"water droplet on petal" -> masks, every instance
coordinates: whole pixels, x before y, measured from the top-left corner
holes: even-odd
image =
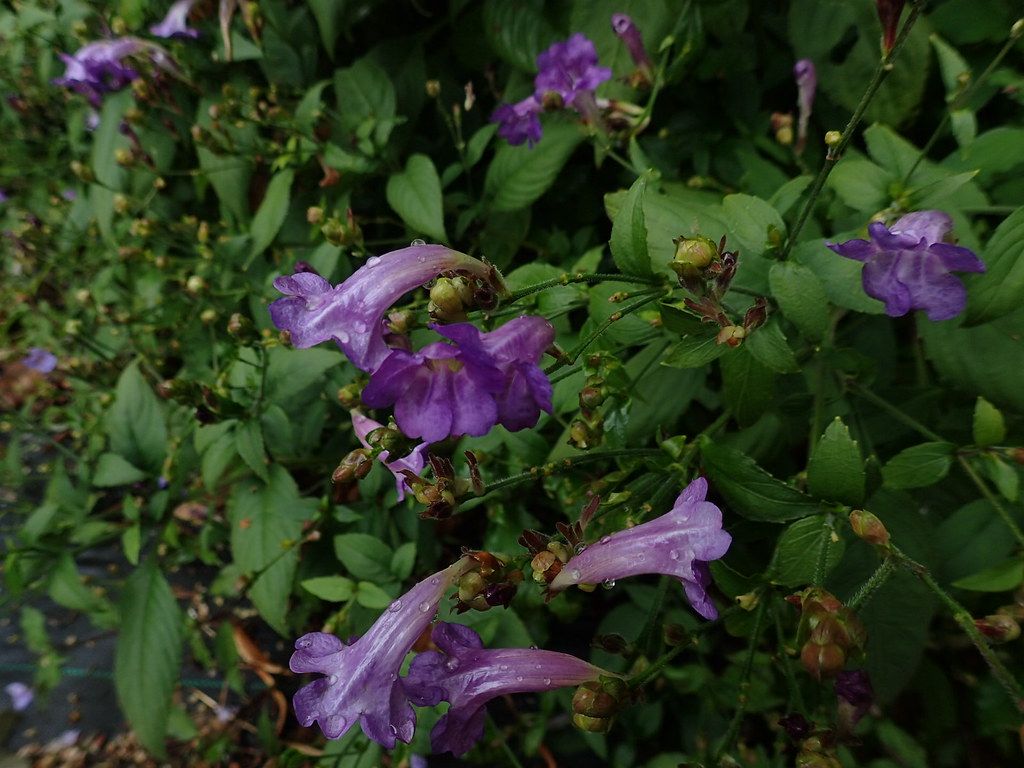
[[[430,578],[429,583],[430,585],[435,586],[439,584],[440,580],[437,576]]]
[[[398,731],[397,727],[393,724],[389,724],[389,729],[393,735],[397,735]]]
[[[574,548],[574,552],[578,555],[582,553],[586,548],[586,544],[581,542],[577,544]]]
[[[366,332],[367,327],[365,323],[361,320],[357,320],[352,323],[353,328],[357,333],[361,334]]]
[[[398,679],[398,675],[394,672],[390,674],[390,680],[393,682],[397,680]]]
[[[457,658],[453,657],[449,657],[445,664],[446,668],[450,671],[455,671],[459,666],[459,662]]]
[[[517,682],[522,682],[524,678],[523,677],[522,675],[517,675],[515,679],[516,679]]]
[[[680,556],[680,552],[677,550],[670,550],[668,555],[671,560],[675,561],[679,560]]]
[[[417,238],[411,241],[410,245],[411,247],[420,246],[426,245],[426,242],[422,239]]]
[[[402,606],[401,600],[395,599],[388,607],[388,611],[393,613],[399,611]]]
[[[418,610],[423,613],[425,613],[429,611],[431,607],[430,603],[423,601],[418,604]]]
[[[604,536],[599,540],[599,544],[603,545],[608,543],[611,540],[611,536]]]
[[[611,589],[615,587],[616,583],[614,579],[607,579],[603,581],[603,587],[606,589]]]
[[[335,685],[338,681],[338,676],[336,675],[330,675],[328,678],[329,685]]]
[[[571,578],[575,581],[579,580],[581,576],[581,572],[577,569],[573,569],[570,573]]]
[[[644,553],[638,553],[636,557],[637,562],[642,562],[646,560],[646,554]]]
[[[509,667],[508,666],[507,664],[502,664],[498,666],[501,671],[507,671]]]
[[[416,256],[416,261],[419,263],[425,263],[426,261],[426,257],[422,254],[420,254]]]
[[[544,677],[542,683],[546,686],[551,686],[552,684],[552,679],[548,677]]]
[[[366,265],[368,268],[372,268],[379,264],[382,259],[378,256],[372,256],[367,260]]]

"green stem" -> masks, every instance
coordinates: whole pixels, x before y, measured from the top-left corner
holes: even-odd
[[[506,756],[510,765],[514,768],[524,768],[508,744],[501,730],[490,715],[486,714],[486,719],[490,727],[495,733]]]
[[[935,581],[928,569],[905,555],[898,548],[892,547],[893,555],[906,568],[923,582],[951,612],[953,618],[969,638],[988,665],[993,674],[1008,693],[1019,712],[1024,713],[1024,689],[997,656],[988,642],[975,625],[970,613]]]
[[[656,299],[666,295],[665,288],[661,287],[642,292],[635,295],[649,294],[643,298],[612,314],[570,352],[550,366],[544,373],[548,375],[567,365],[573,365],[586,348],[595,341],[614,323],[626,316],[637,311]]]
[[[664,455],[661,449],[623,449],[584,455],[572,458],[568,458],[558,464],[554,463],[538,466],[534,466],[522,473],[497,480],[485,486],[484,494],[550,475],[571,470],[579,466],[613,458],[625,457],[638,458],[659,456]]]
[[[657,277],[611,273],[563,273],[557,277],[546,280],[511,293],[508,302],[513,302],[526,296],[557,286],[565,286],[576,283],[588,283],[595,284],[603,282],[620,282],[656,286],[663,284],[664,280]]]
[[[787,645],[782,624],[782,618],[778,609],[782,604],[778,601],[774,601],[772,611],[776,632],[776,647],[781,650],[777,657],[777,662],[782,669],[786,682],[789,697],[790,711],[805,712],[806,708],[800,687],[794,674],[792,661],[790,657],[784,650]],[[768,594],[762,598],[767,600]]]
[[[645,623],[642,629],[637,642],[643,653],[649,657],[656,653],[661,639],[656,629],[670,582],[670,577],[662,575],[660,580]]]
[[[864,387],[853,379],[846,379],[846,385],[850,391],[881,408],[898,420],[930,440],[938,442],[948,442],[948,441],[870,390]]]
[[[851,139],[866,110],[881,85],[893,69],[893,62],[905,43],[911,30],[924,8],[926,2],[922,1],[914,5],[891,50],[883,56],[866,90],[837,143],[829,148],[823,165],[812,185],[806,202],[791,232],[786,245],[779,258],[784,261],[788,258],[820,195],[825,183],[838,161],[843,150]]]
[[[973,97],[980,87],[992,74],[1001,62],[1014,46],[1024,30],[1024,26],[1019,20],[1011,29],[1010,35],[1003,46],[983,72],[974,81],[971,85],[955,97],[944,114],[942,119],[924,146],[920,151],[915,161],[903,178],[902,185],[906,187],[915,171],[933,147],[951,119],[952,114],[964,105]]]
[[[969,459],[963,455],[958,455],[958,462],[985,498],[994,508],[1010,530],[1019,545],[1024,546],[1024,534],[1014,520],[1008,511],[971,464]]]
[[[750,644],[745,657],[740,677],[738,700],[736,711],[729,726],[716,751],[712,763],[718,765],[727,750],[737,737],[748,702],[748,694],[751,686],[750,679],[769,601],[767,594],[762,594],[760,601],[756,609],[753,629],[750,639]]]
[[[813,579],[812,583],[816,586],[822,586],[826,575],[829,548],[834,534],[833,515],[829,513],[822,525],[821,538],[821,545],[816,559]]]
[[[877,569],[846,604],[849,609],[855,610],[867,603],[876,591],[889,579],[896,569],[896,561],[891,557],[886,557]]]

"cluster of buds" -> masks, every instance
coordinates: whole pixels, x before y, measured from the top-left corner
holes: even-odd
[[[592,681],[582,684],[575,693],[572,700],[573,725],[581,730],[593,733],[606,733],[610,731],[615,715],[631,701],[631,692],[625,681],[617,677],[603,676],[597,681]]]
[[[826,735],[813,735],[803,741],[795,761],[796,768],[843,768],[836,754],[836,747],[832,740]]]
[[[470,495],[478,496],[484,493],[485,488],[476,457],[472,452],[466,450],[465,454],[469,466],[470,478],[456,477],[453,463],[448,459],[429,454],[428,461],[434,476],[433,482],[419,476],[409,470],[400,470],[406,480],[406,484],[418,502],[427,506],[419,517],[426,519],[446,519],[456,511],[460,500]]]
[[[321,224],[320,229],[326,240],[334,245],[342,247],[354,247],[361,248],[363,244],[363,233],[355,217],[351,208],[347,208],[344,223],[336,217],[323,218],[323,209],[318,207],[310,207],[307,212],[307,221],[312,224]]]
[[[620,361],[605,353],[597,353],[586,358],[584,369],[588,375],[583,388],[579,394],[579,416],[571,422],[568,443],[581,450],[588,450],[601,444],[604,432],[603,417],[599,409],[608,401],[624,401],[628,398],[631,381]]]
[[[433,320],[444,323],[463,322],[467,320],[466,309],[478,308],[487,311],[497,307],[499,299],[507,294],[507,288],[498,270],[483,259],[487,271],[483,276],[464,269],[449,270],[440,274],[430,288],[429,314]]]
[[[524,578],[521,570],[507,568],[505,561],[490,552],[474,552],[463,549],[463,555],[475,564],[474,568],[461,576],[457,582],[458,592],[451,597],[456,601],[454,609],[457,613],[463,613],[469,610],[486,611],[494,607],[508,607],[517,590],[518,585]]]
[[[1020,622],[1024,620],[1024,588],[1017,591],[1014,597],[1014,603],[1002,606],[993,614],[974,621],[975,626],[978,630],[990,643],[999,644],[1012,641],[1021,636]]]
[[[862,655],[867,641],[866,629],[856,615],[829,592],[819,587],[809,587],[802,592],[786,597],[788,601],[798,606],[802,612],[797,639],[801,645],[800,658],[806,670],[817,680],[835,676],[841,672],[850,658]]]
[[[561,572],[564,564],[586,547],[584,532],[600,505],[600,498],[595,496],[589,502],[581,513],[580,519],[570,525],[560,522],[556,523],[556,529],[563,539],[557,539],[534,530],[524,530],[523,535],[517,540],[532,554],[531,567],[533,580],[540,584],[549,585]],[[596,585],[577,585],[585,591],[592,591]],[[548,592],[548,599],[553,596],[553,592]]]

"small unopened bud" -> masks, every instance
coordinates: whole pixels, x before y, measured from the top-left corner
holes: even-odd
[[[251,319],[237,312],[231,315],[228,322],[227,331],[231,337],[243,344],[250,344],[258,338]]]
[[[200,318],[201,322],[207,325],[214,323],[217,319],[217,311],[211,308],[207,308],[200,313]]]
[[[403,335],[408,333],[416,326],[416,314],[408,310],[396,310],[388,313],[387,318],[390,331],[395,334]]]
[[[116,213],[123,214],[127,212],[130,206],[128,198],[124,194],[116,193],[113,199],[113,206]]]
[[[662,640],[664,644],[670,647],[677,647],[690,644],[693,636],[682,625],[676,624],[667,624],[663,626],[662,635]]]
[[[600,423],[589,423],[581,419],[575,419],[570,426],[570,437],[568,443],[582,450],[588,450],[599,445],[603,436],[603,430]]]
[[[189,293],[198,294],[205,290],[207,284],[203,278],[197,275],[191,275],[186,282],[186,289]]]
[[[889,545],[890,537],[889,533],[879,518],[869,511],[856,509],[850,512],[849,519],[852,530],[861,539],[874,546],[885,548]]]
[[[349,410],[362,406],[361,396],[362,386],[355,383],[344,386],[338,390],[337,399],[342,406]]]
[[[550,583],[561,571],[563,562],[552,551],[544,550],[536,554],[531,562],[531,568],[533,572],[533,580],[539,583]]]
[[[487,585],[483,577],[480,573],[473,571],[463,575],[459,582],[458,595],[460,601],[469,604],[478,596],[483,592]]]
[[[801,650],[801,661],[806,670],[817,680],[835,676],[844,668],[847,658],[846,653],[840,645],[832,644],[820,645],[813,642],[807,642]]]
[[[794,136],[793,125],[793,115],[789,113],[774,112],[771,116],[770,120],[775,139],[780,144],[787,146],[793,143]]]
[[[1020,37],[1024,32],[1024,18],[1018,20],[1011,26],[1010,37],[1012,39],[1016,39]]]
[[[740,345],[747,334],[747,330],[741,326],[729,325],[719,330],[716,339],[716,344],[726,344],[730,347],[734,348]]]
[[[70,163],[70,169],[77,178],[84,183],[90,183],[95,181],[95,175],[91,167],[84,164],[76,160]]]
[[[352,451],[344,457],[332,474],[332,481],[336,483],[365,478],[372,468],[373,461],[365,449],[357,449]]]
[[[760,602],[760,596],[759,592],[756,591],[737,596],[735,599],[738,605],[744,610],[749,612],[755,609]]]
[[[306,218],[307,222],[311,224],[318,224],[322,222],[324,218],[324,211],[322,207],[316,206],[311,206],[307,209]]]
[[[430,302],[429,309],[432,318],[448,320],[465,318],[465,304],[463,292],[452,278],[438,278],[430,290]]]
[[[836,149],[840,144],[842,140],[842,134],[838,131],[832,130],[827,132],[824,137],[824,144],[830,149]]]
[[[699,277],[707,266],[721,257],[716,243],[704,236],[699,235],[692,237],[681,237],[673,239],[675,246],[675,251],[673,259],[669,264],[670,268],[681,278]]]
[[[753,306],[749,308],[745,314],[743,325],[744,329],[748,332],[754,330],[764,324],[767,316],[767,301],[763,298],[758,298]]]
[[[439,80],[428,80],[425,84],[425,91],[429,98],[438,98],[441,92],[441,85]]]
[[[1011,616],[1004,614],[995,614],[974,621],[975,627],[991,642],[996,644],[1009,642],[1018,638],[1021,632],[1018,622]]]

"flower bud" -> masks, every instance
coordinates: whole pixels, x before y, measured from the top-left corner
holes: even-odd
[[[197,275],[192,275],[187,279],[185,287],[188,292],[194,294],[198,294],[205,290],[207,285],[204,279]]]
[[[883,549],[888,548],[890,540],[889,533],[879,518],[869,511],[856,509],[850,512],[849,519],[852,530],[858,537],[870,544]]]
[[[726,344],[730,347],[734,348],[740,345],[747,334],[747,330],[741,326],[730,325],[720,329],[715,340],[717,344]]]
[[[201,312],[199,316],[200,320],[203,324],[209,325],[213,323],[217,320],[217,311],[211,308],[207,308]]]
[[[531,562],[531,566],[534,581],[544,584],[549,583],[561,572],[563,562],[552,552],[548,550],[543,550],[535,555]]]
[[[237,341],[245,345],[255,342],[258,338],[251,319],[237,312],[232,314],[229,320],[227,328],[229,335]]]
[[[672,240],[676,247],[674,256],[669,266],[681,278],[695,278],[700,276],[705,268],[714,261],[721,258],[717,245],[707,237],[699,235],[692,237],[680,237]]]
[[[362,384],[353,383],[339,389],[337,395],[337,399],[342,406],[349,410],[363,406],[360,395],[362,390]]]
[[[365,478],[373,467],[373,461],[366,449],[357,449],[352,451],[344,457],[332,474],[332,482],[337,483]]]
[[[570,437],[568,443],[582,450],[588,450],[598,446],[601,442],[603,435],[603,428],[599,420],[594,420],[591,424],[581,419],[575,419],[570,426]]]
[[[824,142],[829,149],[835,149],[840,145],[842,138],[842,134],[838,131],[833,130],[825,133]]]
[[[807,671],[817,680],[834,676],[844,669],[847,658],[846,653],[840,645],[832,644],[820,645],[813,642],[807,642],[801,650],[801,662]]]
[[[991,642],[997,644],[1009,642],[1018,638],[1021,632],[1018,622],[1011,616],[1004,614],[994,614],[974,621],[975,627]]]
[[[439,97],[441,92],[441,85],[439,80],[434,79],[426,81],[425,86],[425,90],[428,97],[435,99]]]
[[[320,224],[324,219],[324,211],[322,207],[316,206],[312,206],[307,209],[306,219],[309,224]]]
[[[467,298],[471,301],[471,296],[467,296],[463,286],[468,285],[463,278],[442,278],[437,279],[430,290],[430,303],[428,307],[431,317],[440,320],[465,320],[465,307],[468,302]]]
[[[84,183],[90,183],[95,181],[95,175],[91,167],[76,160],[70,163],[70,170],[78,179]]]

